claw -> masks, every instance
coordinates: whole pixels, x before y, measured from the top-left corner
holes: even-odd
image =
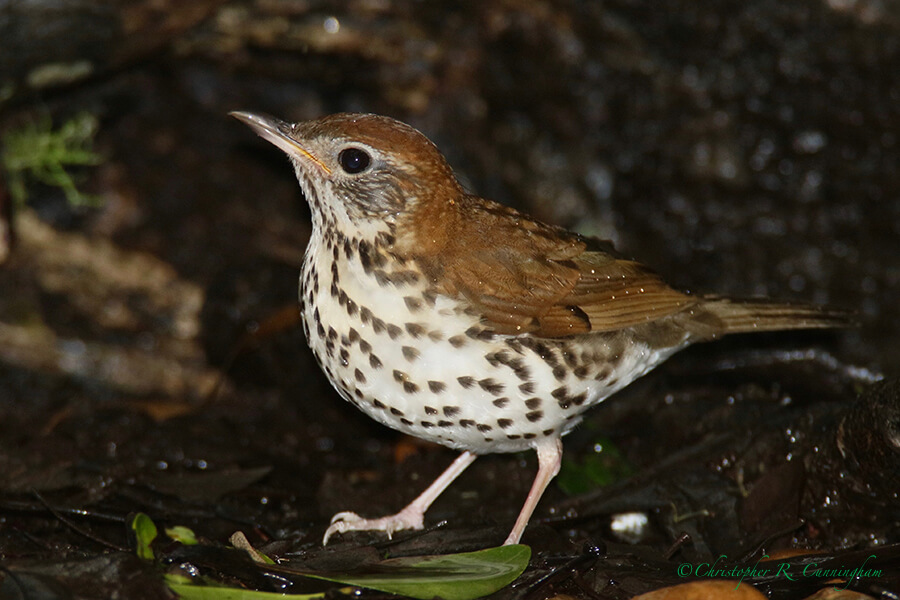
[[[424,513],[441,492],[470,464],[475,460],[476,455],[468,451],[461,454],[448,469],[425,490],[421,495],[399,512],[393,515],[375,519],[366,519],[353,512],[347,511],[339,512],[333,516],[323,538],[323,546],[327,544],[331,536],[337,533],[344,533],[350,531],[384,531],[389,539],[392,539],[392,534],[398,530],[409,529],[419,530],[424,528]]]
[[[415,507],[408,507],[396,514],[376,519],[366,519],[353,512],[346,511],[338,513],[332,517],[331,524],[327,529],[323,538],[323,546],[327,544],[330,537],[336,533],[344,533],[350,531],[384,531],[390,541],[394,532],[405,529],[422,529],[424,525],[424,512]]]
[[[330,523],[332,525],[339,521],[348,521],[363,520],[358,514],[351,511],[343,511],[338,513],[337,513],[331,518]]]

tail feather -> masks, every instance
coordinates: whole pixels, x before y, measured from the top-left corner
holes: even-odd
[[[736,299],[713,296],[704,297],[702,307],[718,321],[722,334],[800,329],[815,329],[849,327],[854,324],[853,313],[843,310],[812,305],[783,303],[760,299]]]

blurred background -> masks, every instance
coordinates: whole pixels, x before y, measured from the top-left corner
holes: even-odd
[[[79,547],[34,499],[35,489],[65,506],[89,506],[117,516],[156,505],[158,518],[194,519],[208,538],[224,541],[238,519],[268,532],[265,540],[290,538],[313,544],[331,513],[348,508],[382,512],[404,505],[453,455],[401,439],[339,402],[305,348],[294,308],[298,270],[309,233],[309,213],[286,159],[226,113],[245,109],[295,121],[340,111],[383,113],[417,126],[441,148],[467,189],[582,233],[612,240],[621,251],[653,267],[677,288],[739,296],[764,295],[856,310],[860,327],[845,331],[745,337],[691,349],[594,412],[571,440],[573,476],[541,506],[561,506],[589,488],[583,468],[610,436],[633,474],[694,443],[731,430],[743,445],[705,447],[690,468],[715,474],[736,515],[748,496],[733,492],[795,456],[827,447],[848,407],[876,381],[900,374],[900,5],[887,0],[581,1],[195,0],[37,2],[0,0],[0,487],[9,527],[0,534],[0,556],[53,558],[59,547]],[[806,522],[781,537],[782,545],[843,549],[862,543],[897,541],[896,491],[865,488],[869,504],[840,504],[830,479],[808,462],[804,474],[782,472],[788,492],[732,525],[692,529],[695,555],[774,539],[760,515],[785,506]],[[480,461],[434,518],[453,518],[464,505],[469,519],[506,531],[534,474],[534,458],[525,455]],[[897,387],[889,387],[861,429],[897,426]],[[606,516],[576,535],[563,525],[547,546],[611,534]],[[672,518],[662,522],[643,542],[668,548],[678,531]],[[885,459],[868,470],[898,478],[894,448],[867,454]],[[833,516],[831,500],[852,515],[877,515],[865,522]]]

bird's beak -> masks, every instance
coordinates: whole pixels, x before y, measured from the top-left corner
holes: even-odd
[[[330,169],[315,156],[303,147],[292,137],[290,124],[275,118],[242,111],[232,111],[230,115],[250,126],[260,137],[274,145],[289,155],[298,156],[310,161],[320,168],[327,174],[331,173]]]

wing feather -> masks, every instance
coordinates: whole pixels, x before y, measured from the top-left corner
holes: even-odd
[[[484,201],[463,203],[459,208],[465,212],[466,226],[445,233],[445,243],[439,253],[416,258],[443,294],[465,297],[486,326],[499,333],[531,333],[538,336],[556,338],[597,331],[611,331],[652,321],[683,310],[696,302],[695,298],[671,288],[647,267],[597,248],[591,241],[561,229],[542,224],[501,205]]]

